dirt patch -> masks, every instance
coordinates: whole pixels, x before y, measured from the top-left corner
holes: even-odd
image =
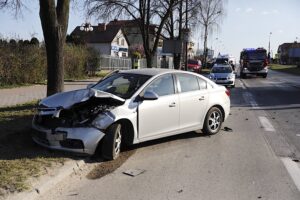
[[[97,160],[100,162],[100,163],[95,166],[89,173],[87,176],[88,179],[98,179],[104,176],[113,172],[117,169],[131,156],[135,153],[136,149],[130,149],[123,151],[120,155],[116,160],[108,161],[104,161],[98,160],[99,158],[94,158],[95,160],[93,161],[97,161]]]

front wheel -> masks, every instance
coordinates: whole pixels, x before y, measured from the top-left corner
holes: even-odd
[[[119,157],[121,150],[122,133],[121,132],[121,124],[120,124],[117,123],[112,125],[107,129],[105,137],[103,138],[102,147],[102,157],[107,160],[113,160]]]
[[[219,108],[215,107],[212,107],[208,112],[205,118],[203,129],[204,134],[213,135],[219,132],[220,129],[223,121],[223,117],[222,113]]]

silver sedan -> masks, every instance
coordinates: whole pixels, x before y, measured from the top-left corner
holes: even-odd
[[[229,91],[225,88],[198,74],[176,70],[156,69],[144,69],[140,70],[134,70],[120,71],[112,74],[92,86],[84,89],[55,94],[42,100],[39,104],[37,113],[34,117],[32,124],[34,130],[33,139],[36,143],[49,148],[93,155],[97,148],[101,148],[102,156],[106,159],[115,159],[119,156],[122,145],[129,145],[164,137],[201,129],[207,134],[216,134],[220,129],[223,121],[228,117],[230,110],[230,104]]]

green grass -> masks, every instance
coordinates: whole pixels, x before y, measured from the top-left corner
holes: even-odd
[[[294,65],[283,65],[275,64],[271,64],[270,67],[270,69],[280,72],[282,72],[296,75],[300,75],[300,68]]]
[[[31,121],[34,114],[37,102],[30,102],[30,103],[9,107],[1,107],[0,110],[0,178],[0,189],[11,192],[19,192],[30,188],[30,183],[27,181],[32,177],[37,177],[48,172],[46,169],[52,166],[60,165],[65,161],[67,156],[64,153],[52,152],[35,144],[34,143],[31,138]],[[0,199],[3,194],[0,193]]]

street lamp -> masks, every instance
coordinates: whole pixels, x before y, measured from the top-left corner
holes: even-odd
[[[271,31],[269,35],[269,39],[268,52],[268,58],[270,62],[270,40],[272,33]]]
[[[89,32],[93,31],[93,28],[89,22],[85,22],[87,23],[83,23],[80,27],[81,32],[82,31]]]

